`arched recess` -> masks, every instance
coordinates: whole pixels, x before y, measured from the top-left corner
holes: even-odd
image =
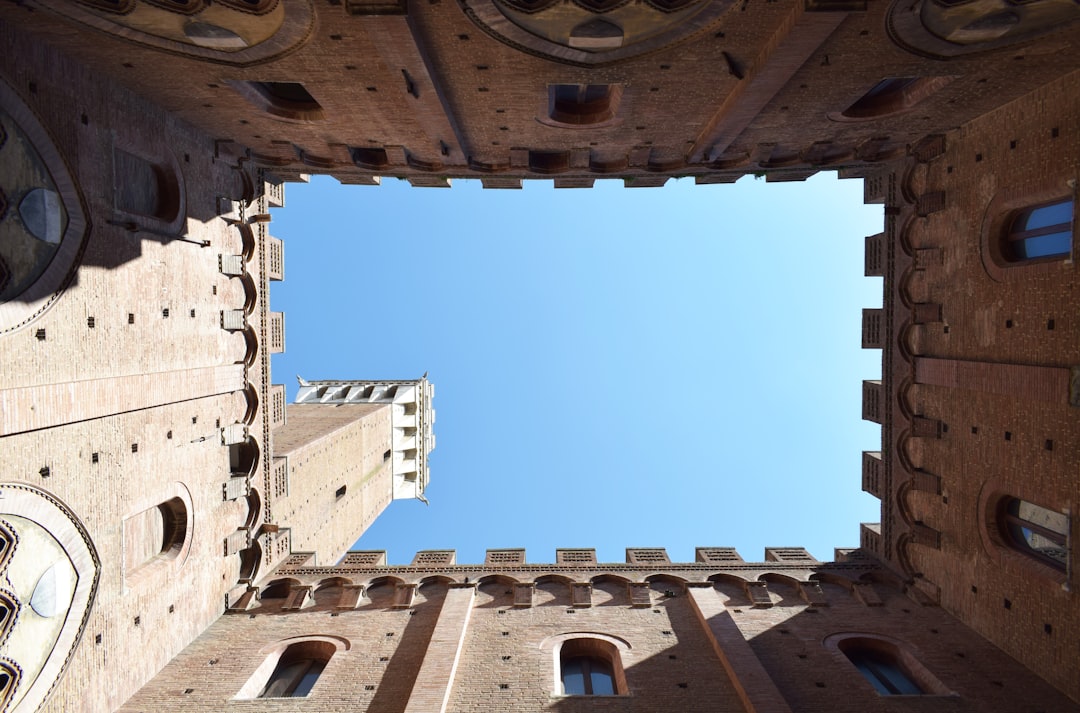
[[[612,574],[602,574],[594,577],[590,580],[592,584],[592,606],[625,606],[630,604],[630,596],[628,588],[631,580],[624,577]]]
[[[912,435],[909,429],[904,429],[897,440],[898,445],[897,454],[899,461],[906,472],[913,473],[919,469],[922,463],[920,439]]]
[[[888,570],[877,570],[864,573],[859,577],[859,581],[864,582],[869,582],[890,588],[899,594],[903,592],[904,588],[904,583],[902,579],[892,572]]]
[[[925,325],[917,325],[909,320],[904,320],[898,330],[899,336],[897,340],[897,344],[901,357],[906,363],[911,364],[915,356],[923,355],[923,349],[920,338],[925,330]]]
[[[909,421],[914,418],[919,409],[917,400],[919,385],[909,377],[904,377],[897,392],[897,404],[903,417]]]
[[[183,233],[186,216],[186,198],[182,172],[178,161],[167,149],[119,145],[114,147],[112,155],[112,169],[113,207],[118,214],[140,226],[171,234]]]
[[[258,294],[254,279],[249,272],[244,272],[244,274],[235,279],[239,280],[243,287],[245,301],[243,307],[244,312],[249,316],[253,313],[258,303]]]
[[[341,596],[345,588],[353,586],[352,580],[344,577],[330,577],[320,581],[314,590],[313,596],[316,606],[336,606],[341,600]]]
[[[260,449],[256,440],[249,435],[243,441],[228,445],[230,473],[235,477],[243,476],[248,477],[253,476],[260,461]]]
[[[238,554],[240,563],[238,583],[250,585],[256,581],[261,565],[263,553],[261,545],[253,539],[249,547],[241,550]]]
[[[245,412],[241,422],[247,425],[253,425],[259,406],[259,400],[258,393],[254,385],[250,382],[246,382],[243,392],[245,403]]]
[[[377,608],[388,608],[394,605],[397,585],[406,583],[403,579],[390,576],[373,578],[365,587],[364,592],[365,605]]]
[[[841,587],[850,593],[856,584],[848,577],[834,572],[816,572],[810,576],[809,580],[835,585]]]
[[[922,577],[922,572],[915,564],[912,558],[911,547],[913,543],[913,539],[910,534],[906,533],[899,536],[897,540],[896,547],[897,562],[903,572],[909,576],[909,581]]]
[[[649,575],[643,579],[651,585],[664,586],[675,586],[681,591],[688,580],[683,577],[666,573],[658,573]]]
[[[534,606],[541,606],[546,604],[559,605],[569,605],[571,601],[571,585],[573,580],[567,577],[559,575],[544,575],[535,579]]]
[[[896,499],[897,505],[897,510],[900,515],[901,519],[908,528],[913,528],[918,520],[913,511],[910,497],[913,490],[911,486],[911,480],[909,479],[902,482],[897,489]]]
[[[774,605],[801,605],[805,603],[800,594],[800,579],[787,574],[776,572],[765,572],[758,577],[758,581],[765,582],[769,585],[768,590],[770,597],[778,597],[779,601],[773,600]],[[808,575],[802,578],[808,579]]]
[[[162,576],[173,577],[184,564],[191,547],[194,525],[194,511],[190,491],[183,483],[174,482],[166,490],[144,496],[122,520],[124,580],[125,587],[136,587],[156,580]]]
[[[716,590],[726,597],[725,605],[731,607],[751,606],[751,601],[747,594],[746,588],[747,580],[740,576],[727,573],[716,573],[707,577],[707,581],[712,582]]]
[[[518,580],[504,575],[489,575],[479,579],[477,583],[476,594],[473,607],[482,608],[500,608],[512,606],[514,601],[514,594],[513,589]]]
[[[48,132],[14,89],[0,79],[0,158],[0,192],[9,204],[6,211],[0,211],[0,334],[17,330],[27,325],[46,311],[67,287],[83,254],[88,224],[83,198],[67,165]]]
[[[251,486],[246,497],[247,513],[246,512],[244,527],[254,534],[254,530],[258,527],[261,520],[263,508],[262,499],[257,488]]]
[[[248,368],[254,365],[258,354],[259,344],[258,336],[253,327],[250,324],[241,331],[246,346],[245,353],[241,362]]]
[[[0,522],[7,534],[18,541],[33,541],[35,547],[15,547],[9,551],[5,576],[10,588],[7,592],[11,604],[21,611],[31,607],[35,616],[17,616],[10,621],[4,645],[5,658],[0,660],[0,688],[0,700],[5,700],[10,710],[39,710],[62,677],[84,632],[99,584],[101,564],[95,548],[81,522],[62,501],[46,491],[22,484],[0,482]],[[21,602],[15,592],[27,592],[31,595]]]
[[[265,585],[261,591],[259,596],[260,600],[270,600],[283,599],[287,598],[293,587],[302,585],[301,580],[295,578],[285,577],[275,579]]]

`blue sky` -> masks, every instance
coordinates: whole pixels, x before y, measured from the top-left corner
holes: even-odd
[[[862,182],[821,174],[803,183],[772,183],[747,177],[732,185],[695,186],[691,178],[670,182],[664,188],[626,189],[620,181],[598,181],[594,189],[553,189],[551,181],[527,181],[523,190],[482,190],[479,181],[455,181],[452,189],[417,189],[389,177],[378,187],[342,186],[325,176],[286,186],[286,208],[275,210],[271,233],[285,241],[285,282],[272,284],[271,308],[286,312],[286,352],[273,358],[273,377],[295,396],[297,373],[309,379],[415,378],[427,371],[435,389],[437,447],[430,459],[429,507],[415,501],[395,501],[357,544],[356,549],[386,549],[391,564],[408,563],[416,550],[455,548],[459,563],[482,562],[486,548],[527,547],[528,562],[551,562],[556,547],[595,547],[601,561],[622,562],[625,547],[666,547],[673,561],[693,561],[694,546],[736,546],[746,560],[761,560],[764,546],[803,546],[820,559],[831,559],[834,547],[858,546],[858,522],[879,520],[879,502],[860,491],[861,451],[880,448],[880,428],[861,420],[861,380],[880,378],[880,350],[860,350],[861,308],[881,306],[881,279],[863,277],[863,238],[882,230],[882,207],[862,205]]]

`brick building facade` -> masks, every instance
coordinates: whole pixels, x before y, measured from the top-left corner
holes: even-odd
[[[0,8],[0,333],[0,702],[11,710],[296,710],[634,710],[1074,710],[1080,700],[1080,609],[1075,592],[1080,412],[1075,202],[1080,171],[1080,32],[1073,0],[896,3],[857,0],[695,1],[369,0],[22,0]],[[269,354],[285,348],[283,316],[269,309],[269,281],[284,277],[283,243],[269,234],[270,208],[284,204],[281,182],[323,172],[347,183],[376,184],[384,175],[435,188],[471,176],[496,189],[543,177],[569,189],[616,177],[630,187],[659,186],[675,175],[715,184],[755,172],[771,180],[800,180],[821,169],[864,179],[866,201],[885,204],[884,231],[866,239],[866,273],[885,277],[884,308],[864,311],[863,346],[882,349],[882,379],[864,383],[863,416],[882,425],[882,449],[863,455],[863,488],[882,499],[881,523],[863,525],[858,549],[821,564],[792,549],[771,549],[759,564],[717,547],[699,550],[698,563],[670,564],[663,550],[629,550],[626,565],[597,564],[589,551],[560,551],[553,565],[524,564],[524,553],[493,550],[484,566],[456,565],[452,553],[421,553],[412,567],[387,567],[376,553],[338,555],[393,497],[422,497],[431,422],[368,382],[312,382],[306,402],[288,408],[271,378]],[[339,419],[317,409],[338,399],[350,413]],[[357,463],[339,451],[358,442]],[[430,406],[429,384],[412,382]]]

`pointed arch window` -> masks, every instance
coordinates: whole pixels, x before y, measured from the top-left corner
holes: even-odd
[[[1065,257],[1071,254],[1074,210],[1074,202],[1071,198],[1033,206],[1022,210],[1015,214],[1004,237],[1003,255],[1010,262],[1022,262],[1047,258]]]
[[[1068,559],[1068,540],[1069,518],[1063,513],[1048,509],[1022,499],[1010,497],[1003,499],[999,506],[999,524],[1006,542],[1014,549],[1061,572],[1066,572]]]

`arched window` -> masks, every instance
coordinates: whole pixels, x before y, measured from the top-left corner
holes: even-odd
[[[1068,551],[1067,547],[1069,520],[1065,514],[1051,510],[1017,498],[1005,498],[1000,502],[998,523],[1005,541],[1014,549],[1062,572],[1067,571]]]
[[[613,695],[615,691],[612,670],[609,662],[600,658],[589,656],[579,656],[567,658],[563,656],[561,669],[563,688],[563,692],[568,695]]]
[[[180,206],[179,184],[170,168],[150,162],[140,157],[117,148],[114,152],[114,184],[116,188],[115,207],[121,211],[153,218],[166,222],[171,222],[176,219]]]
[[[617,85],[549,84],[549,107],[548,114],[551,120],[565,125],[576,126],[594,125],[608,121],[614,117],[621,95],[621,87]]]
[[[144,566],[158,559],[173,560],[178,557],[187,539],[189,514],[186,504],[179,496],[138,513],[124,521],[124,534],[126,566],[126,571],[129,576]]]
[[[624,694],[626,688],[619,657],[618,649],[611,643],[603,639],[582,637],[569,639],[563,642],[559,650],[559,663],[561,691],[564,695],[590,695],[595,696]]]
[[[303,644],[296,644],[291,646],[282,653],[273,672],[258,698],[307,697],[320,676],[333,653],[334,646],[327,644],[330,650],[327,654],[320,645],[312,647],[312,643],[322,642],[310,642]]]
[[[1039,259],[1067,256],[1071,254],[1074,206],[1073,199],[1066,199],[1027,208],[1017,213],[1012,219],[1004,236],[1003,255],[1009,262],[1021,262]]]
[[[885,636],[865,633],[842,633],[827,637],[823,643],[829,649],[841,652],[877,693],[882,696],[913,695],[951,695],[950,691],[920,662],[912,650],[902,642]]]
[[[862,120],[873,119],[908,110],[943,87],[952,80],[948,77],[895,77],[883,79],[839,115],[830,115],[833,119]]]
[[[880,695],[922,695],[922,690],[903,668],[898,658],[883,650],[861,646],[854,646],[847,648],[841,647],[845,654],[855,667]]]
[[[277,82],[237,81],[231,83],[233,87],[248,99],[273,116],[300,121],[316,121],[324,118],[324,113],[320,104],[302,84],[294,82]]]
[[[339,650],[346,650],[350,647],[347,641],[333,637],[319,636],[288,640],[292,643],[281,642],[262,652],[268,655],[237,695],[237,699],[288,698],[309,696],[332,657]]]

